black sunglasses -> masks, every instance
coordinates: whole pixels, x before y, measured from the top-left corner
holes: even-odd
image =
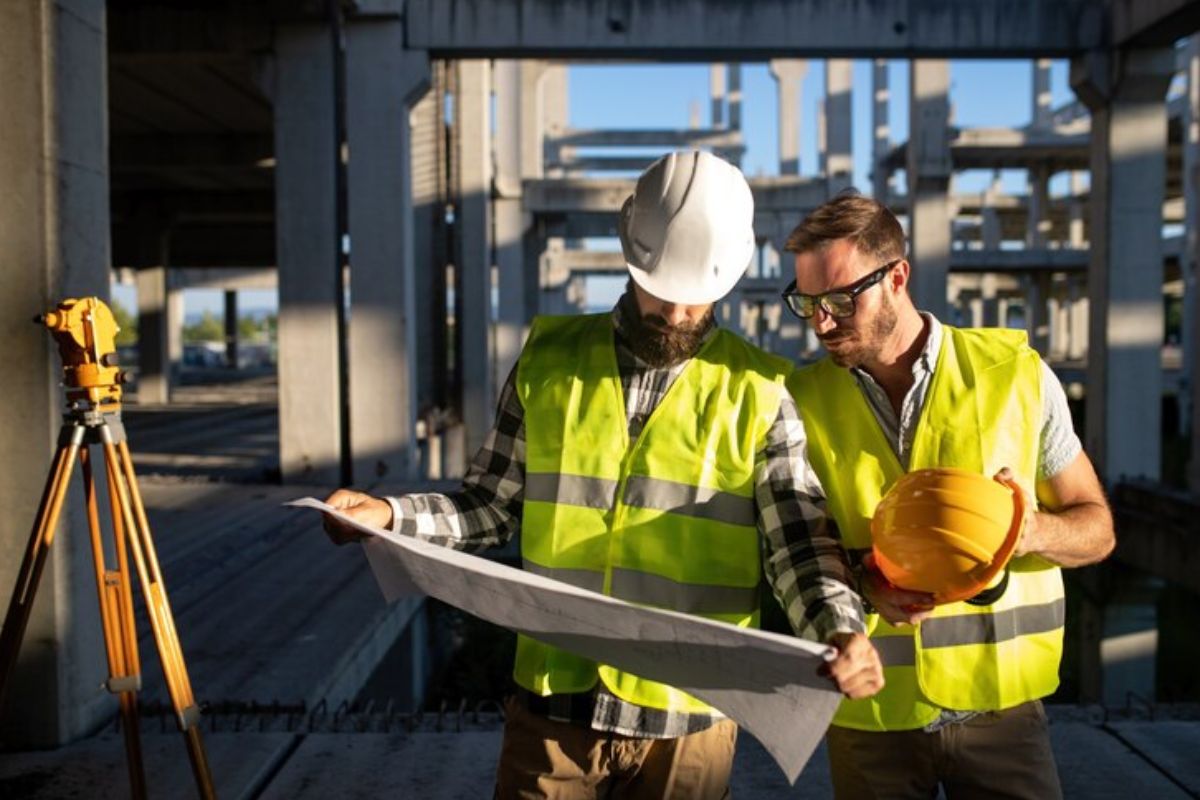
[[[898,258],[883,265],[852,284],[820,294],[812,295],[796,292],[796,281],[791,281],[780,295],[791,312],[801,319],[810,319],[815,315],[818,305],[830,316],[836,318],[846,318],[855,314],[855,297],[880,282],[890,270],[904,259]]]

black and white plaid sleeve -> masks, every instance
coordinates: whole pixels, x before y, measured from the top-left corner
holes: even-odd
[[[835,521],[827,514],[824,491],[806,456],[806,433],[792,397],[784,390],[779,412],[756,459],[756,502],[759,528],[765,542],[764,571],[797,636],[822,641],[835,632],[865,632],[864,610]]]
[[[519,530],[525,478],[525,440],[524,411],[515,390],[515,366],[501,391],[495,422],[469,467],[460,490],[448,494],[422,493],[386,498],[393,508],[395,531],[454,549],[473,552],[505,544]]]

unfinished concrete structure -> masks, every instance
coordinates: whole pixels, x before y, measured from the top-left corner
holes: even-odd
[[[6,428],[3,451],[23,456],[2,466],[3,587],[11,578],[57,429],[56,358],[28,316],[62,296],[104,293],[110,267],[135,269],[141,318],[141,401],[166,402],[179,349],[180,290],[199,281],[230,291],[246,268],[270,269],[279,293],[279,456],[283,479],[327,486],[457,474],[483,434],[532,314],[578,309],[585,275],[622,270],[619,259],[578,246],[586,238],[613,236],[615,215],[633,180],[602,173],[637,171],[650,159],[621,148],[705,147],[736,161],[742,156],[739,63],[768,62],[779,86],[779,175],[755,179],[756,226],[765,255],[722,308],[722,319],[764,345],[798,358],[809,354],[803,330],[780,315],[772,257],[796,219],[850,182],[850,58],[874,58],[873,189],[908,218],[920,305],[969,323],[1002,324],[1019,304],[1035,344],[1088,392],[1087,445],[1106,479],[1159,478],[1163,283],[1178,281],[1188,310],[1177,391],[1197,447],[1195,280],[1200,95],[1196,46],[1175,47],[1200,24],[1199,4],[1180,0],[1031,0],[1015,12],[1008,1],[848,4],[779,0],[740,4],[708,0],[601,3],[590,0],[371,0],[336,3],[176,3],[21,0],[0,11],[0,96],[18,134],[0,141],[0,178],[22,201],[0,208],[0,243],[15,265],[6,270],[4,374],[19,376],[22,426]],[[712,62],[710,123],[687,130],[573,130],[568,123],[566,63],[612,59]],[[88,729],[106,712],[102,696],[74,680],[79,664],[99,660],[99,636],[86,620],[88,587],[73,580],[82,552],[58,551],[32,635],[49,646],[25,665],[31,742],[65,741]],[[950,124],[947,57],[1036,59],[1033,124],[1020,131],[959,131]],[[821,175],[799,176],[798,94],[807,59],[827,59]],[[1030,170],[1029,196],[962,196],[952,190],[956,170],[1012,168]],[[911,59],[909,142],[894,146],[887,130],[886,60]],[[1045,95],[1045,58],[1070,58],[1078,104],[1055,111]],[[1128,557],[1159,572],[1196,558],[1194,544],[1167,538]],[[1090,172],[1090,187],[1053,199],[1046,186],[1059,171]],[[1188,91],[1168,104],[1167,84],[1182,71]],[[1182,237],[1163,240],[1163,219],[1183,223]],[[907,189],[898,194],[891,172],[904,168]]]

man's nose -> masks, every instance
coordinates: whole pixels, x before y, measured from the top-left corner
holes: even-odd
[[[828,313],[819,302],[816,306],[811,323],[815,331],[818,335],[822,335],[834,329],[837,324],[833,316]]]
[[[672,326],[676,326],[686,322],[688,318],[687,315],[687,310],[683,305],[671,304],[664,304],[661,310],[663,318]]]

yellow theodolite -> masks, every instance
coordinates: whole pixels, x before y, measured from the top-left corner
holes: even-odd
[[[177,721],[185,737],[191,765],[202,798],[216,797],[200,733],[200,710],[194,699],[136,478],[120,414],[122,389],[126,376],[117,363],[115,338],[119,329],[109,307],[97,297],[64,300],[56,308],[34,319],[54,335],[62,360],[67,406],[56,452],[0,636],[0,699],[11,675],[27,625],[39,580],[54,536],[75,461],[80,463],[109,673],[106,689],[118,695],[133,797],[145,798],[146,786],[140,743],[136,692],[142,687],[128,558],[131,552]],[[101,446],[111,513],[116,569],[106,567],[90,446]]]

